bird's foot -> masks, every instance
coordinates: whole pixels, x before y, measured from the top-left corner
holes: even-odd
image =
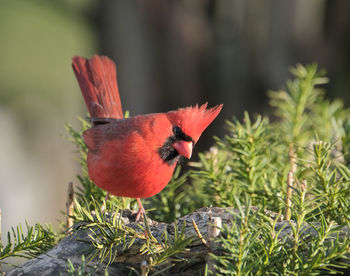
[[[135,221],[136,222],[142,222],[144,218],[145,211],[143,207],[141,208],[139,208],[136,214]]]
[[[140,198],[137,198],[137,202],[139,206],[139,208],[136,214],[135,222],[143,221],[144,216],[145,212],[145,211],[141,202]]]
[[[145,227],[144,231],[144,235],[146,239],[149,239],[151,237],[152,237],[151,231],[149,225],[148,219],[146,215],[145,211],[141,202],[140,198],[137,198],[137,203],[138,201],[139,208],[136,214],[135,222],[144,222]]]

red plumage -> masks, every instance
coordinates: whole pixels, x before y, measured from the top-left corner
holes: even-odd
[[[79,57],[73,57],[73,68],[81,89],[89,112],[94,125],[82,135],[89,150],[87,163],[89,175],[96,185],[115,195],[136,198],[144,198],[152,196],[161,191],[168,183],[172,175],[180,154],[189,157],[192,151],[192,147],[197,141],[204,130],[215,118],[222,109],[222,104],[208,109],[206,105],[183,108],[165,113],[148,114],[122,119],[123,116],[116,79],[116,70],[114,62],[107,58],[96,55],[89,60]]]
[[[73,69],[80,86],[83,96],[91,118],[117,118],[115,119],[123,118],[123,114],[122,109],[117,82],[116,83],[117,76],[116,71],[116,67],[113,61],[104,56],[99,56],[95,55],[90,60],[77,56],[73,57]]]

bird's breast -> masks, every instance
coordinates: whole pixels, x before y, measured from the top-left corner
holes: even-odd
[[[136,198],[144,198],[152,196],[160,192],[169,182],[173,173],[176,163],[171,164],[164,162],[159,155],[158,150],[161,144],[152,140],[145,139],[139,132],[136,132],[127,139],[107,141],[97,152],[89,151],[88,156],[88,167],[89,175],[96,185],[105,190],[115,195]]]

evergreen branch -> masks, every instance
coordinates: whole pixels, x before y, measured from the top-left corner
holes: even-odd
[[[24,232],[21,223],[15,228],[12,227],[12,231],[7,233],[7,245],[4,247],[0,241],[0,262],[10,257],[19,257],[29,259],[33,258],[45,252],[50,249],[55,245],[56,245],[60,236],[53,232],[52,228],[48,225],[44,226],[38,223],[31,227],[27,222],[25,223],[26,229],[26,233]]]

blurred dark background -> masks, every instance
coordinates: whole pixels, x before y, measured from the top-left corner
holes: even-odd
[[[85,116],[86,110],[76,81],[71,68],[71,57],[75,55],[90,56],[96,53],[107,55],[116,61],[118,68],[118,82],[124,109],[130,110],[132,115],[165,111],[208,101],[210,106],[224,102],[223,112],[202,137],[198,146],[201,151],[208,148],[212,142],[212,135],[223,135],[223,121],[234,116],[241,118],[244,110],[254,113],[269,113],[266,90],[281,88],[289,75],[288,68],[294,64],[316,62],[327,71],[331,81],[327,88],[329,98],[341,97],[349,106],[350,98],[350,1],[344,0],[171,0],[74,0],[1,0],[0,5],[0,204],[3,216],[3,233],[10,227],[26,219],[31,223],[38,221],[55,223],[55,218],[60,217],[59,209],[65,209],[65,191],[69,181],[77,182],[75,176],[79,171],[72,145],[65,138],[64,122],[71,122],[74,126],[79,127],[77,116]]]

